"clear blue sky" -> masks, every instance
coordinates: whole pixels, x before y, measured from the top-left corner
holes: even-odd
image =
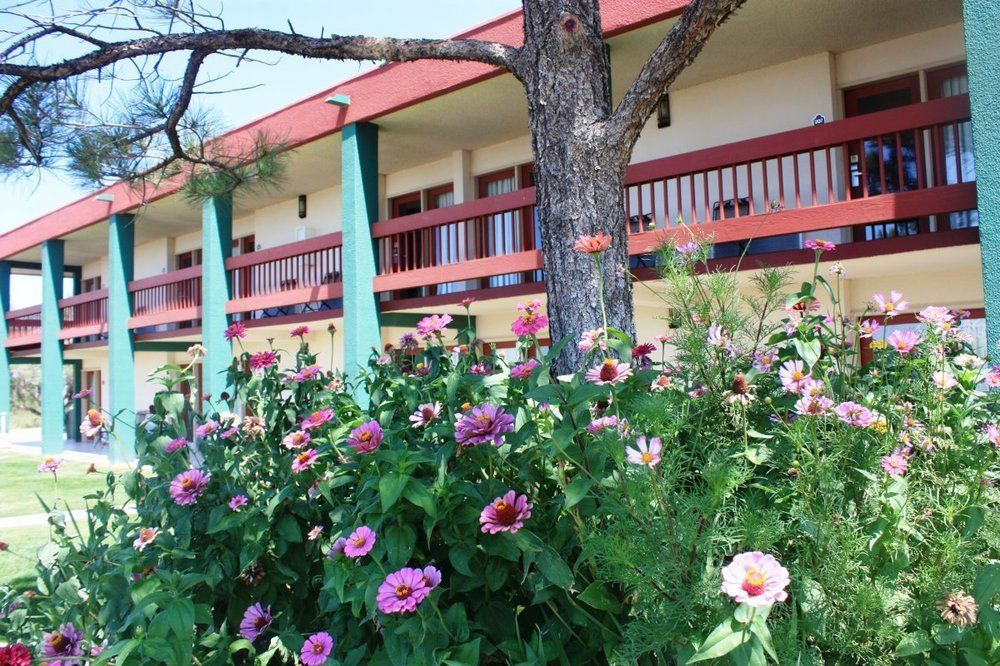
[[[413,37],[445,37],[520,6],[519,0],[368,0],[360,3],[342,0],[228,0],[206,0],[205,5],[222,4],[227,27],[253,26],[287,30],[289,20],[297,32],[318,35],[321,27],[329,34]],[[261,58],[277,64],[244,64],[224,85],[233,88],[261,84],[255,89],[203,98],[202,104],[212,104],[228,127],[242,124],[372,67],[372,63],[314,61],[262,54]],[[63,174],[50,173],[39,177],[0,181],[0,201],[3,211],[0,221],[0,232],[8,230],[86,194]],[[55,3],[67,7],[85,4],[83,0]]]

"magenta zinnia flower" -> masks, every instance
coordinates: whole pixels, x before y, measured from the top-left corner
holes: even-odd
[[[598,366],[589,370],[586,374],[586,380],[598,385],[614,385],[620,383],[632,375],[632,369],[627,363],[620,363],[613,359],[604,359],[604,362]]]
[[[295,328],[290,331],[290,337],[302,337],[308,334],[310,330],[308,326],[303,325]]]
[[[326,557],[331,558],[335,557],[335,556],[344,554],[346,547],[347,539],[343,537],[339,537],[332,543],[330,549],[326,552]]]
[[[418,603],[422,602],[442,581],[442,574],[436,567],[429,565],[424,567],[422,571],[423,575],[424,587],[419,589],[415,594],[418,598]]]
[[[810,239],[803,243],[804,247],[821,252],[826,251],[828,252],[836,250],[836,246],[834,243],[820,239]]]
[[[82,656],[80,642],[84,633],[75,629],[72,623],[61,624],[58,629],[43,635],[41,657],[53,666],[71,666],[76,664],[80,661],[72,658]]]
[[[243,638],[251,642],[255,641],[258,637],[262,635],[272,623],[271,608],[269,605],[265,610],[259,602],[248,607],[245,612],[240,627],[240,633]]]
[[[913,331],[905,330],[898,330],[892,332],[886,340],[887,345],[895,350],[902,356],[912,351],[921,340],[919,334]]]
[[[511,369],[510,374],[511,378],[523,380],[524,379],[528,379],[531,375],[534,369],[539,366],[539,363],[533,359],[531,359],[515,366]]]
[[[300,430],[291,433],[285,436],[282,441],[283,446],[289,449],[299,449],[304,447],[309,444],[311,440],[311,436],[309,432],[305,430]]]
[[[786,599],[788,595],[785,589],[790,583],[788,572],[772,555],[755,551],[736,555],[730,564],[722,569],[722,591],[731,597],[738,603],[744,603],[754,607],[769,606]]]
[[[248,498],[242,494],[238,494],[231,498],[228,504],[228,506],[231,510],[235,512],[248,505]]]
[[[224,331],[224,336],[227,341],[230,341],[235,338],[240,339],[245,338],[247,334],[245,325],[241,322],[234,322]]]
[[[357,529],[348,537],[344,546],[344,554],[348,557],[357,559],[367,555],[372,549],[376,541],[376,533],[367,526],[362,526]]]
[[[460,415],[456,423],[455,430],[456,441],[463,446],[470,446],[488,442],[498,447],[502,445],[505,433],[514,431],[514,417],[506,413],[503,407],[485,403],[481,404]]]
[[[210,480],[210,474],[205,473],[198,469],[190,469],[177,475],[170,484],[169,491],[171,497],[176,504],[186,506],[194,504],[204,493]]]
[[[516,496],[515,491],[510,490],[502,497],[498,497],[483,509],[480,516],[481,530],[485,533],[495,534],[502,531],[515,533],[524,525],[524,521],[531,517],[532,504],[529,503],[526,495]]]
[[[888,475],[893,476],[901,476],[906,473],[908,466],[908,459],[898,446],[892,453],[883,457],[881,461],[881,466]]]
[[[196,428],[196,435],[199,439],[203,439],[213,434],[220,428],[220,423],[210,419]]]
[[[312,364],[302,368],[291,376],[294,381],[299,383],[319,378],[322,376],[322,368],[317,364]]]
[[[434,403],[427,403],[419,405],[416,411],[409,416],[409,421],[417,428],[426,426],[439,417],[442,407],[438,401]]]
[[[587,431],[592,434],[598,434],[604,430],[610,428],[615,428],[620,424],[616,415],[610,415],[593,419],[586,427]]]
[[[419,335],[425,339],[429,339],[432,335],[436,335],[440,336],[452,320],[451,315],[445,314],[443,315],[434,315],[425,317],[418,322],[416,327]]]
[[[383,435],[380,424],[377,421],[373,420],[365,423],[352,430],[348,439],[348,443],[359,453],[371,453],[377,448],[383,439]]]
[[[321,666],[325,664],[334,646],[334,639],[326,632],[319,632],[309,637],[305,642],[300,652],[300,658],[305,666]]]
[[[424,590],[427,586],[423,570],[414,568],[404,568],[387,575],[384,581],[378,589],[377,596],[378,609],[382,612],[388,614],[413,612],[422,601],[429,594],[429,590]]]
[[[160,530],[156,528],[141,528],[136,538],[133,542],[133,548],[141,552],[157,537],[160,532]]]
[[[179,450],[185,449],[188,447],[188,443],[186,439],[182,438],[176,438],[167,443],[165,450],[167,454],[171,454]]]
[[[37,468],[37,472],[42,473],[49,472],[55,474],[58,469],[60,468],[63,463],[63,458],[46,457],[43,461]]]
[[[314,449],[309,449],[301,453],[296,456],[291,464],[291,468],[294,473],[298,473],[310,467],[318,458],[318,452]]]
[[[645,436],[639,436],[636,441],[636,448],[628,447],[625,448],[628,462],[633,464],[647,466],[651,468],[655,467],[661,460],[662,443],[659,437],[652,437],[647,444],[647,440]]]
[[[519,314],[512,324],[511,329],[514,334],[520,337],[524,337],[533,336],[543,329],[549,324],[546,315],[540,314],[542,307],[541,300],[537,299],[529,303],[522,303],[517,306]]]
[[[869,427],[875,420],[873,413],[867,408],[861,405],[851,401],[846,401],[839,404],[834,410],[839,420],[846,424],[856,427],[863,428]]]
[[[333,418],[334,414],[332,409],[327,408],[315,411],[305,418],[302,423],[301,426],[303,430],[310,430],[318,428],[326,424]]]
[[[249,361],[250,369],[255,372],[263,370],[275,364],[277,360],[276,353],[269,351],[263,351],[252,354]]]

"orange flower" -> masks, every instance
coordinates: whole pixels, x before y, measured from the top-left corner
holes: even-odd
[[[612,238],[602,232],[598,232],[597,234],[592,236],[586,235],[580,236],[577,240],[574,246],[575,250],[585,254],[595,255],[604,252],[610,245]]]

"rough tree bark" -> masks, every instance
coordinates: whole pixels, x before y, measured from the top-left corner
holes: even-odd
[[[746,0],[692,0],[626,91],[617,108],[610,108],[610,68],[601,25],[599,0],[524,0],[524,45],[519,47],[474,40],[420,40],[339,36],[317,37],[255,29],[187,31],[118,42],[106,41],[95,34],[92,17],[74,27],[30,19],[37,29],[6,43],[0,55],[0,74],[6,87],[0,95],[0,119],[5,118],[23,151],[41,163],[43,152],[21,118],[17,102],[32,86],[65,80],[107,68],[117,62],[177,51],[191,52],[181,91],[160,126],[137,130],[136,139],[147,140],[153,132],[167,136],[172,159],[199,160],[184,152],[178,129],[202,62],[208,55],[223,51],[263,50],[317,58],[403,61],[419,59],[474,60],[507,69],[525,85],[535,164],[535,176],[552,340],[602,326],[597,276],[592,259],[571,249],[577,236],[604,231],[614,239],[604,258],[604,297],[609,327],[634,335],[634,308],[629,274],[624,199],[624,173],[641,128],[670,84],[696,57],[713,31]],[[76,38],[94,49],[71,60],[43,65],[24,61],[23,54],[51,35]],[[582,357],[575,345],[565,346],[555,369],[560,375],[578,369]],[[200,17],[194,17],[186,25],[201,25]]]

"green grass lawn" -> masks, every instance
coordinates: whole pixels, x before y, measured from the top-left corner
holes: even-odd
[[[38,473],[37,468],[42,458],[7,452],[0,452],[0,517],[45,513],[36,493],[51,507],[57,496],[52,473]],[[106,476],[109,468],[107,464],[97,466],[98,472],[87,474],[88,463],[65,461],[58,471],[58,496],[67,502],[72,509],[77,510],[86,508],[82,497],[98,489],[104,489]],[[65,510],[65,505],[60,501],[58,508]]]
[[[37,550],[49,541],[50,529],[48,525],[39,525],[34,526],[0,530],[0,539],[9,545],[9,551],[0,553],[0,586],[9,584],[16,588],[23,589],[33,586],[35,578],[35,566],[37,562]]]

